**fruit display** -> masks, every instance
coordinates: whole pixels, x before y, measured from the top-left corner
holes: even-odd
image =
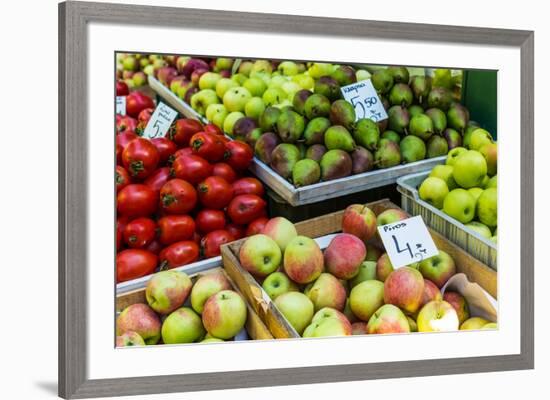
[[[299,335],[305,337],[343,336],[369,334],[453,331],[471,329],[496,329],[496,323],[472,315],[466,297],[457,291],[446,290],[446,284],[457,272],[455,261],[451,255],[440,249],[437,255],[400,268],[394,268],[385,250],[376,239],[377,226],[406,219],[409,215],[398,209],[388,209],[376,215],[368,206],[355,204],[348,207],[343,214],[340,233],[333,235],[324,249],[312,238],[298,234],[296,227],[289,221],[281,217],[270,219],[261,232],[244,240],[238,251],[239,264],[257,280],[280,312]]]
[[[164,344],[175,344],[199,342],[204,343],[219,342],[247,338],[247,333],[243,331],[247,318],[247,306],[241,295],[233,289],[232,284],[221,270],[210,272],[192,279],[186,273],[175,270],[156,272],[148,281],[145,290],[144,302],[136,302],[124,308],[116,318],[116,347]]]
[[[491,134],[482,128],[471,125],[466,129],[464,147],[457,147],[449,152],[445,164],[434,167],[427,178],[420,184],[418,191],[420,198],[461,223],[484,238],[497,242],[497,224],[498,220],[497,203],[497,145],[493,140]]]
[[[246,171],[253,157],[253,151],[246,143],[228,140],[217,127],[211,124],[204,125],[196,120],[183,118],[175,120],[166,136],[151,139],[140,137],[152,113],[153,100],[138,91],[127,95],[127,116],[116,116],[116,140],[117,162],[115,176],[117,196],[116,257],[116,270],[117,282],[124,282],[151,274],[156,271],[178,267],[220,254],[220,245],[240,238],[252,233],[266,216],[265,192],[262,183],[254,177],[246,176]]]

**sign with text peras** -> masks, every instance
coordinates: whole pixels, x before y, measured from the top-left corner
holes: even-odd
[[[145,130],[143,132],[143,137],[150,138],[154,138],[161,137],[165,136],[169,129],[172,123],[179,113],[165,104],[161,102],[159,102],[146,126]]]
[[[341,87],[341,91],[344,99],[353,105],[356,115],[356,121],[364,118],[368,118],[375,122],[378,122],[389,118],[382,103],[370,79],[365,80]]]
[[[410,218],[386,225],[379,226],[378,231],[391,262],[394,268],[397,268],[409,265],[437,255],[439,252],[421,216],[416,216]]]

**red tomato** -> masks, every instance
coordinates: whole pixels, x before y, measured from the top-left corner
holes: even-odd
[[[197,202],[197,193],[193,186],[184,180],[178,179],[172,179],[162,186],[160,193],[160,198],[161,208],[166,212],[170,214],[186,214],[193,210]]]
[[[182,179],[194,185],[200,182],[212,174],[213,168],[205,159],[195,155],[190,155],[186,156],[180,156],[175,159],[172,165],[172,172],[173,176],[179,179]]]
[[[151,216],[157,209],[158,203],[158,197],[155,191],[148,186],[141,184],[130,184],[118,192],[117,199],[117,210],[119,214],[132,218]]]
[[[196,243],[198,245],[200,245],[201,238],[202,238],[200,234],[199,233],[195,231],[195,233],[193,235],[192,241]]]
[[[171,173],[169,167],[164,167],[156,170],[143,182],[146,185],[157,192],[159,192],[163,185],[171,179]]]
[[[204,207],[215,209],[222,209],[227,206],[233,197],[233,190],[231,185],[224,179],[218,176],[210,176],[200,183],[197,187],[199,200]]]
[[[146,246],[143,248],[146,250],[157,255],[158,255],[163,248],[162,244],[156,239],[154,240]]]
[[[138,218],[131,221],[125,227],[123,235],[124,240],[128,247],[133,248],[144,248],[153,241],[156,235],[157,224],[151,219],[142,217],[143,218]]]
[[[144,109],[139,113],[137,118],[138,122],[142,122],[145,123],[145,126],[150,119],[154,111],[154,108],[147,108],[145,109]]]
[[[197,261],[199,258],[199,246],[193,241],[180,241],[170,245],[170,246],[164,248],[160,253],[159,257],[161,264],[161,269],[170,269],[191,263]]]
[[[203,125],[197,120],[189,118],[185,118],[183,119],[179,119],[175,121],[170,128],[167,134],[168,138],[175,142],[178,146],[183,147],[189,146],[189,142],[191,138],[194,134],[203,130]]]
[[[251,148],[248,144],[238,141],[233,140],[225,144],[226,150],[224,160],[237,171],[243,171],[247,169],[251,162],[253,158],[253,152]]]
[[[139,138],[139,136],[133,131],[125,131],[116,135],[116,144],[121,146],[123,150],[129,143],[135,139]]]
[[[117,79],[116,86],[116,96],[127,96],[129,93],[129,89],[127,85],[124,81],[118,80]]]
[[[263,199],[256,195],[250,194],[243,194],[232,199],[227,209],[227,212],[232,221],[237,224],[244,225],[248,224],[263,215],[265,212],[266,203]]]
[[[127,116],[122,116],[118,118],[117,117],[116,127],[116,131],[117,133],[121,133],[127,131],[133,131],[136,129],[137,125],[137,120],[131,117]]]
[[[220,255],[220,246],[223,244],[230,243],[236,239],[226,230],[216,230],[209,233],[201,239],[201,252],[204,257],[207,258],[218,256]]]
[[[126,113],[130,116],[136,118],[142,110],[149,108],[154,108],[155,104],[151,98],[139,91],[135,91],[126,96]]]
[[[213,165],[213,170],[212,174],[215,176],[219,176],[225,179],[228,183],[232,183],[237,179],[237,175],[233,168],[227,164],[222,162]]]
[[[151,139],[151,143],[157,148],[159,155],[159,164],[164,165],[168,160],[177,150],[176,144],[167,138],[163,137],[160,137]]]
[[[251,177],[245,177],[236,181],[232,184],[235,196],[242,194],[254,194],[260,197],[264,196],[265,192],[264,188],[262,184],[258,179]]]
[[[127,249],[118,253],[116,257],[116,266],[117,282],[122,282],[142,277],[153,273],[157,267],[158,259],[156,255],[148,251],[141,249]]]
[[[129,218],[124,216],[119,216],[117,217],[116,228],[116,250],[119,251],[122,249],[123,241],[122,243],[123,237],[123,232],[127,223],[129,222]]]
[[[246,236],[250,236],[261,233],[269,220],[267,217],[262,216],[262,217],[257,218],[251,222],[250,223],[247,228],[246,232]]]
[[[192,148],[188,147],[183,148],[179,149],[174,153],[172,154],[167,163],[167,164],[171,166],[175,160],[176,159],[181,156],[186,155],[184,156],[192,155],[193,153]]]
[[[219,135],[212,134],[204,132],[198,132],[190,138],[189,146],[192,147],[194,154],[202,157],[210,162],[215,162],[220,161],[224,157],[225,151],[225,143],[221,140]]]
[[[158,223],[159,241],[164,245],[171,244],[180,241],[191,240],[195,231],[195,222],[190,216],[184,215],[169,215],[161,218],[156,222]]]
[[[131,180],[129,175],[125,168],[121,166],[117,165],[116,168],[115,176],[116,186],[117,193],[126,186],[131,183]]]
[[[128,171],[132,177],[140,179],[146,178],[154,172],[159,162],[159,153],[156,147],[150,140],[143,138],[137,138],[129,143],[124,149],[122,155],[122,161],[124,166]]]
[[[223,131],[216,125],[212,123],[209,123],[205,125],[203,130],[205,132],[218,135],[223,136]]]
[[[117,142],[116,147],[116,161],[117,165],[121,165],[122,163],[122,155],[123,147],[119,144]]]
[[[195,218],[196,223],[198,231],[204,234],[208,233],[215,230],[224,229],[226,224],[226,220],[224,212],[220,210],[204,209],[199,211]]]
[[[234,238],[236,240],[243,238],[245,235],[245,229],[243,226],[237,225],[233,223],[229,223],[225,228]]]

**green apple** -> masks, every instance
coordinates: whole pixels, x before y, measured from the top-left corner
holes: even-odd
[[[368,280],[360,283],[352,289],[349,299],[350,299],[350,307],[353,314],[363,321],[367,322],[373,313],[384,304],[384,283],[377,280]]]
[[[271,80],[268,86],[270,87],[268,88],[280,88],[282,89],[283,84],[287,82],[288,80],[288,78],[284,76],[278,75],[272,75]]]
[[[135,71],[139,68],[139,64],[137,60],[134,56],[128,55],[123,59],[122,64],[124,70],[127,71]]]
[[[418,332],[442,332],[455,331],[459,329],[459,321],[458,316],[453,306],[444,300],[435,300],[426,304],[419,312],[417,318]]]
[[[498,329],[498,327],[497,323],[491,322],[489,323],[484,325],[481,329],[483,330],[487,330],[487,329],[491,330],[494,329]]]
[[[273,68],[271,62],[267,60],[256,60],[253,65],[250,71],[251,74],[257,72],[262,72],[270,74],[273,72]]]
[[[427,259],[422,260],[419,265],[419,270],[423,277],[433,282],[438,288],[442,288],[445,283],[456,273],[456,266],[452,257],[444,251],[439,250],[439,254],[436,255]]]
[[[450,165],[453,166],[458,156],[468,151],[466,148],[462,147],[454,147],[456,148],[451,149],[448,154],[446,160],[446,165]]]
[[[228,112],[224,105],[222,104],[217,103],[215,104],[210,104],[206,109],[205,115],[206,117],[209,121],[213,121],[215,117],[219,114],[222,115],[227,116]]]
[[[250,92],[252,96],[262,96],[265,91],[267,90],[267,86],[265,82],[260,78],[255,77],[253,78],[249,78],[241,85],[245,88]]]
[[[469,148],[471,150],[478,150],[478,152],[483,145],[494,143],[491,134],[487,131],[481,128],[478,128],[472,132],[470,139]]]
[[[257,234],[246,239],[239,252],[239,258],[242,266],[250,273],[258,277],[265,277],[275,271],[280,266],[282,258],[282,253],[278,244],[269,236],[262,234]]]
[[[483,191],[483,189],[478,187],[475,187],[473,188],[468,189],[468,191],[474,198],[474,199],[476,202],[476,204],[479,197]]]
[[[376,268],[377,264],[376,261],[365,261],[361,264],[358,274],[349,281],[350,286],[352,289],[360,283],[368,280],[372,280],[376,279]]]
[[[493,188],[497,188],[498,179],[496,174],[495,176],[491,177],[487,183],[485,184],[484,188],[486,189]]]
[[[242,86],[248,79],[248,75],[245,75],[241,73],[237,73],[232,76],[231,77],[232,80],[236,82],[239,86]]]
[[[223,290],[231,289],[231,284],[223,272],[217,272],[215,273],[210,273],[200,276],[195,283],[191,291],[191,305],[194,311],[200,314],[203,312],[205,302],[213,295]]]
[[[265,110],[266,106],[264,102],[261,97],[252,97],[245,105],[245,115],[250,118],[258,120]]]
[[[432,170],[429,175],[431,177],[436,177],[444,180],[447,186],[448,190],[456,189],[457,185],[454,179],[453,174],[454,167],[451,165],[436,165]]]
[[[464,321],[460,326],[460,330],[476,330],[480,329],[485,325],[491,322],[481,317],[472,317]]]
[[[453,172],[453,176],[458,185],[466,189],[481,186],[487,174],[487,163],[482,154],[474,150],[470,150],[456,157]]]
[[[189,294],[193,285],[188,275],[184,272],[173,270],[157,272],[148,282],[146,287],[145,294],[147,302],[152,309],[158,313],[163,314],[168,314],[172,312],[183,305]]]
[[[250,73],[254,65],[252,61],[242,61],[238,69],[238,73],[248,76]]]
[[[309,89],[309,90],[313,89],[314,85],[314,79],[310,76],[306,74],[299,74],[292,77],[292,81],[297,83],[303,89]]]
[[[204,116],[209,105],[219,103],[219,100],[214,90],[210,89],[206,89],[198,92],[192,95],[191,100],[191,104],[192,108],[200,114]]]
[[[485,225],[481,223],[476,221],[473,221],[469,223],[465,226],[477,233],[481,236],[485,238],[490,239],[492,236],[491,230]]]
[[[477,204],[477,215],[480,221],[486,225],[491,228],[495,228],[497,225],[498,216],[497,207],[497,203],[498,193],[496,188],[490,188],[484,190],[482,194],[479,197]]]
[[[161,331],[163,343],[167,344],[190,343],[202,340],[205,332],[201,319],[191,308],[183,307],[171,313],[163,322]]]
[[[427,202],[435,207],[439,209],[443,209],[443,203],[445,198],[448,194],[449,190],[446,183],[443,179],[435,177],[429,177],[424,180],[419,188],[419,195],[421,199]]]
[[[288,81],[284,83],[283,83],[281,87],[284,90],[287,95],[288,99],[292,101],[294,97],[295,93],[302,89],[302,87],[298,84],[292,81]]]
[[[443,210],[446,214],[465,224],[473,220],[476,212],[476,202],[473,196],[465,189],[458,188],[451,191],[446,197],[444,201]]]
[[[276,87],[272,87],[270,88],[269,88],[263,93],[262,98],[267,107],[268,106],[277,105],[281,103],[282,101],[287,99],[287,94],[280,88]]]
[[[215,65],[215,69],[218,71],[230,69],[232,68],[234,60],[230,58],[223,58],[221,57],[216,59]]]
[[[377,216],[377,225],[380,226],[400,221],[409,218],[408,214],[403,210],[397,208],[393,209],[388,209],[384,211]]]
[[[199,89],[203,90],[206,89],[210,89],[215,90],[218,81],[222,79],[222,77],[220,74],[213,72],[204,72],[199,79],[199,84],[198,82]]]
[[[275,304],[278,309],[299,334],[301,335],[306,327],[310,324],[314,313],[314,305],[308,297],[302,293],[295,291],[291,292],[287,292],[279,295],[275,300]]]
[[[224,342],[224,340],[222,339],[217,338],[213,337],[211,337],[203,339],[200,343],[207,343],[220,342]]]
[[[143,68],[143,72],[148,76],[153,76],[154,74],[154,67],[151,63]]]
[[[334,317],[327,318],[323,318],[316,322],[314,322],[307,327],[306,328],[303,333],[303,337],[307,338],[310,337],[320,337],[343,336],[349,336],[352,334],[352,330],[351,325],[349,321],[343,321],[342,319]]]
[[[206,330],[214,337],[222,339],[229,339],[233,337],[242,330],[246,322],[247,316],[247,308],[245,303],[240,294],[232,290],[222,290],[209,298],[205,303],[202,315],[202,321]]]
[[[252,97],[250,93],[246,88],[242,87],[235,87],[230,89],[223,95],[223,103],[229,112],[243,112],[246,104]]]
[[[275,299],[279,296],[284,293],[290,292],[294,292],[299,291],[299,287],[286,275],[282,272],[276,271],[267,276],[263,282],[262,287],[273,301]]]
[[[394,271],[394,268],[391,262],[387,253],[383,253],[378,259],[376,265],[376,279],[381,280],[379,281],[385,282],[390,273]]]
[[[391,304],[385,304],[373,313],[367,324],[367,330],[368,334],[404,333],[410,333],[410,326],[407,318],[403,312],[397,307]]]
[[[283,61],[278,65],[277,70],[281,73],[286,76],[292,76],[298,74],[299,71],[298,66],[295,62],[291,61]]]
[[[235,122],[246,116],[242,112],[236,111],[238,112],[232,112],[228,114],[225,118],[223,122],[223,131],[230,136],[234,135],[233,134],[233,129]]]
[[[263,228],[261,233],[262,233],[272,238],[279,246],[283,254],[287,246],[294,238],[298,236],[296,229],[293,223],[287,219],[283,217],[274,217],[269,220]]]
[[[221,78],[216,84],[215,89],[216,93],[219,98],[223,98],[224,94],[230,89],[236,87],[238,87],[238,84],[233,80],[229,78]]]
[[[333,70],[333,66],[332,64],[324,63],[313,63],[311,67],[309,67],[308,71],[310,76],[315,79],[317,79],[321,77],[322,76],[329,75],[331,74]]]

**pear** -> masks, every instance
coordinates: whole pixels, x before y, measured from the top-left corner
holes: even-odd
[[[340,86],[338,83],[338,81],[330,76],[322,76],[315,82],[314,89],[314,93],[323,95],[329,99],[330,101],[334,101],[341,98]]]
[[[292,178],[293,182],[296,187],[300,187],[310,185],[316,183],[320,180],[321,172],[319,164],[315,161],[310,159],[302,159],[297,162],[294,166],[292,170]]]
[[[288,143],[293,143],[300,139],[304,131],[305,127],[305,121],[303,117],[299,114],[289,109],[283,109],[277,120],[277,131],[283,142]]]
[[[322,179],[326,181],[345,177],[350,175],[352,171],[352,160],[349,154],[342,150],[336,149],[334,150],[330,150],[324,154],[320,162],[321,172]]]
[[[356,146],[355,142],[352,137],[350,133],[344,126],[338,125],[334,125],[327,129],[325,133],[325,145],[328,150],[341,149],[350,152],[354,150]]]
[[[328,151],[324,145],[320,144],[314,144],[306,149],[305,158],[311,159],[318,162],[321,160],[323,155]]]
[[[270,165],[276,172],[284,178],[287,179],[291,177],[292,171],[295,165],[300,159],[300,151],[296,145],[286,143],[282,143],[275,147],[271,155],[271,161]]]
[[[247,133],[245,136],[244,141],[253,149],[254,149],[256,144],[259,139],[263,134],[261,129],[259,128],[255,128]]]
[[[451,70],[450,69],[446,69],[438,68],[439,69],[435,69],[433,79],[433,87],[440,87],[448,89],[451,89],[453,85],[452,78]]]
[[[296,92],[293,98],[293,107],[295,111],[302,115],[305,115],[304,110],[305,104],[308,98],[312,95],[312,91],[305,89],[303,89]]]
[[[355,70],[349,66],[338,66],[331,75],[332,79],[333,78],[337,81],[340,86],[344,86],[349,85],[357,81],[356,74]]]
[[[257,140],[254,149],[255,155],[263,162],[267,164],[271,164],[271,155],[275,147],[281,142],[279,136],[272,132],[266,132]]]
[[[406,133],[407,128],[410,122],[410,117],[407,109],[400,106],[392,106],[388,111],[388,128],[400,134]]]
[[[447,125],[447,118],[445,114],[442,110],[435,108],[431,108],[426,110],[425,114],[431,118],[433,124],[433,128],[435,133],[440,134],[446,129]]]
[[[448,148],[448,144],[446,140],[442,137],[438,135],[434,135],[428,140],[427,145],[427,158],[432,158],[442,156],[447,154],[449,149]]]
[[[441,87],[434,87],[428,94],[427,104],[429,108],[438,108],[446,112],[449,108],[453,100],[452,97],[452,93],[448,89]]]
[[[238,119],[233,126],[232,132],[234,137],[239,140],[244,141],[248,133],[258,127],[256,122],[254,119],[247,117],[243,117]]]
[[[448,150],[451,150],[457,147],[461,147],[462,145],[462,137],[459,132],[451,128],[448,128],[443,131],[443,136],[446,140],[448,145]]]
[[[330,121],[324,117],[318,117],[309,121],[305,129],[303,136],[306,145],[320,144],[324,143],[324,135],[326,131],[331,125]]]
[[[331,104],[328,98],[321,94],[313,94],[306,100],[304,108],[304,115],[310,120],[317,117],[328,117],[331,108]]]
[[[354,107],[348,102],[344,100],[337,100],[331,105],[330,112],[330,120],[333,125],[340,125],[344,126],[348,130],[352,128],[356,118]]]
[[[423,140],[416,136],[409,135],[402,139],[399,145],[402,157],[403,163],[409,163],[418,161],[423,160],[426,156],[426,146]]]
[[[383,94],[388,92],[392,87],[394,83],[393,77],[391,73],[386,69],[379,69],[374,72],[371,77],[371,81],[374,87],[379,93]]]
[[[409,82],[409,72],[407,68],[403,66],[391,66],[387,68],[387,70],[391,75],[393,78],[395,84],[401,83],[408,84]]]
[[[422,114],[424,113],[424,109],[420,106],[415,104],[408,107],[408,111],[411,118],[417,115]]]
[[[389,100],[392,105],[400,105],[404,107],[408,107],[412,104],[413,100],[413,95],[412,91],[408,85],[404,83],[396,83],[390,91],[389,96]]]
[[[380,139],[377,149],[374,155],[375,159],[375,165],[379,168],[387,168],[395,166],[401,164],[401,157],[400,146],[396,143],[390,140],[386,139]]]
[[[464,131],[468,125],[469,119],[469,111],[462,105],[458,103],[454,103],[449,109],[447,113],[447,118],[449,126],[454,129],[460,132],[464,132]]]
[[[430,117],[426,114],[422,114],[414,117],[410,120],[408,132],[413,135],[417,136],[422,139],[425,140],[429,139],[432,135],[434,130],[432,121]]]
[[[367,149],[358,145],[355,150],[351,153],[352,163],[352,170],[353,174],[357,174],[361,173],[366,172],[372,169],[374,165],[374,157],[372,153]]]
[[[259,125],[263,132],[277,132],[277,121],[279,116],[281,112],[280,109],[272,106],[266,108],[262,114],[259,119]]]
[[[427,97],[431,90],[431,78],[424,76],[412,76],[410,83],[411,89],[416,100],[421,105]]]
[[[353,137],[356,143],[370,150],[376,150],[376,146],[378,142],[380,136],[380,132],[378,124],[371,120],[367,118],[362,118],[357,121],[354,127],[353,133]]]
[[[381,136],[381,138],[389,139],[389,140],[393,141],[398,144],[399,144],[401,140],[401,136],[396,132],[391,130],[386,130]]]

